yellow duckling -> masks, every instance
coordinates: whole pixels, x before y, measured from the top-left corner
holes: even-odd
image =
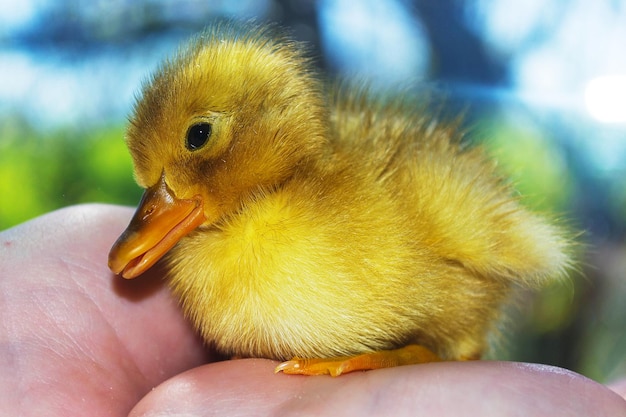
[[[521,207],[480,149],[460,146],[457,125],[440,123],[408,105],[372,99],[365,91],[341,91],[328,95],[296,44],[267,27],[227,24],[206,31],[163,65],[145,86],[131,120],[127,141],[134,163],[136,180],[146,191],[133,220],[111,250],[108,266],[128,279],[140,275],[165,254],[171,286],[186,313],[207,342],[226,355],[286,360],[276,371],[309,374],[344,372],[439,360],[477,359],[485,351],[487,334],[501,315],[501,307],[513,285],[536,286],[561,275],[569,263],[568,242],[562,231]]]

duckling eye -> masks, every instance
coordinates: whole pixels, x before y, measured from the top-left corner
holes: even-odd
[[[212,129],[211,124],[203,122],[205,123],[199,123],[191,126],[187,133],[186,144],[187,149],[191,151],[197,150],[205,145],[211,135]]]

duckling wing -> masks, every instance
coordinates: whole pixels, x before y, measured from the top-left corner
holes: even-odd
[[[463,136],[458,121],[440,122],[422,105],[399,100],[386,103],[371,97],[365,90],[351,94],[338,95],[333,114],[336,137],[335,145],[340,151],[366,165],[376,179],[390,189],[409,222],[406,227],[414,232],[416,240],[427,246],[449,262],[456,263],[478,274],[528,285],[538,285],[552,278],[562,276],[570,264],[571,239],[558,227],[522,206],[510,186],[497,172],[496,165],[480,147],[470,147],[462,143]]]

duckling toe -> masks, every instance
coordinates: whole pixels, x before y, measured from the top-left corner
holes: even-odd
[[[296,358],[282,363],[275,368],[275,373],[282,372],[286,374],[311,375],[322,375],[329,374],[334,377],[347,373],[355,371],[361,371],[386,368],[405,365],[435,362],[442,361],[439,357],[427,348],[419,345],[409,345],[402,348],[391,350],[379,351],[353,356],[348,356],[332,358],[322,358],[310,359]]]

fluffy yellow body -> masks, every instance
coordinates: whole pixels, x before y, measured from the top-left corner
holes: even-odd
[[[569,241],[560,229],[522,207],[480,149],[464,147],[456,123],[441,123],[406,99],[380,101],[363,90],[340,88],[327,95],[296,46],[268,29],[249,26],[237,29],[227,24],[205,33],[170,62],[165,64],[145,87],[132,118],[128,138],[138,183],[148,189],[163,180],[175,198],[202,201],[203,223],[182,239],[167,255],[171,285],[186,313],[208,342],[227,355],[281,359],[333,357],[397,348],[414,343],[427,347],[443,359],[479,358],[485,349],[487,335],[501,315],[501,308],[513,286],[538,286],[562,275],[569,264]],[[205,146],[191,150],[184,144],[191,126],[200,122],[210,124],[211,134]]]

